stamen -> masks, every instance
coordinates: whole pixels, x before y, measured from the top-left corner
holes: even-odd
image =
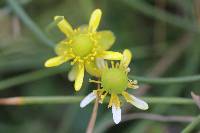
[[[100,101],[98,102],[103,103],[103,101],[108,93],[109,92],[105,91],[101,94],[100,99]],[[103,93],[104,93],[104,94],[103,95]]]
[[[78,32],[78,29],[74,29],[74,32]]]
[[[109,100],[108,108],[112,106],[113,102],[113,94],[111,94],[110,101]]]
[[[84,60],[86,60],[88,59],[88,56],[84,57],[83,56]]]
[[[119,65],[118,61],[115,65],[115,68],[119,68],[120,63]]]
[[[84,60],[80,59],[78,59],[78,62],[81,64],[85,63],[84,62]]]
[[[98,91],[100,90],[93,90],[93,93],[98,96]]]
[[[97,83],[101,84],[101,81],[89,79],[89,82],[93,83]]]
[[[94,57],[90,57],[90,58],[93,62],[94,58]]]
[[[78,57],[74,57],[76,58],[71,62],[71,65],[73,65],[81,58],[77,56]]]
[[[134,81],[131,80],[127,80],[129,81],[128,84],[128,88],[136,89],[140,87],[136,84],[138,83],[137,80],[132,80]]]
[[[66,43],[70,45],[71,43],[72,45],[72,42],[74,41],[70,40]]]
[[[114,61],[111,61],[111,67],[114,68],[115,68]]]
[[[135,84],[138,84],[138,81],[137,80],[133,80],[134,85]]]
[[[106,63],[105,61],[105,67],[108,68],[109,68],[108,65],[107,61]]]
[[[96,48],[92,54],[94,57],[97,53],[96,50]]]

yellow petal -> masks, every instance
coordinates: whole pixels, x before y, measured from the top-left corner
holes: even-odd
[[[45,62],[45,67],[54,67],[62,64],[72,58],[69,57],[57,56],[58,57],[54,57],[49,59]]]
[[[98,55],[98,57],[109,60],[122,60],[123,56],[120,52],[107,51],[103,51],[102,54]]]
[[[68,74],[68,78],[70,81],[74,81],[76,79],[78,71],[78,65],[74,65]]]
[[[89,25],[89,31],[91,32],[95,32],[97,29],[99,25],[102,13],[100,9],[95,9],[97,10],[94,10],[90,18]]]
[[[77,66],[80,68],[78,68],[78,72],[76,77],[74,87],[76,91],[79,91],[81,88],[83,82],[84,74],[84,65]]]
[[[64,55],[64,54],[67,50],[68,49],[67,44],[65,41],[62,41],[58,43],[55,48],[55,51],[57,55]]]
[[[118,94],[112,94],[113,96],[113,105],[114,103],[115,107],[120,108],[120,101],[118,96],[116,95]]]
[[[89,62],[85,63],[85,68],[88,73],[93,76],[100,77],[101,73],[101,72],[97,67],[95,63],[96,62],[90,62],[88,63]]]
[[[117,94],[112,93],[110,99],[108,107],[110,107],[114,105],[115,107],[120,108],[120,101],[118,96],[117,95]]]
[[[133,101],[132,100],[132,99],[130,95],[128,95],[130,94],[124,91],[123,93],[122,91],[122,94],[127,102]]]
[[[116,39],[114,35],[111,31],[100,31],[102,32],[98,32],[97,35],[98,44],[102,46],[101,47],[104,49],[102,50],[108,50],[114,43]]]
[[[125,49],[123,53],[123,59],[121,61],[120,65],[125,66],[123,67],[127,68],[131,61],[132,55],[130,50],[126,49]]]
[[[69,37],[73,32],[73,28],[72,27],[64,17],[65,16],[55,16],[54,19],[57,23],[57,25],[62,32],[67,36]]]
[[[114,98],[112,93],[109,101],[108,108],[112,106],[113,104],[113,98]]]

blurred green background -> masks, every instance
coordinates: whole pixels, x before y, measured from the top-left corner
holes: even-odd
[[[99,30],[104,29],[108,29],[113,31],[117,38],[115,45],[111,48],[114,50],[123,51],[123,49],[128,48],[133,52],[134,57],[133,62],[130,67],[132,75],[159,77],[177,77],[197,74],[199,72],[200,60],[200,40],[199,36],[200,12],[200,2],[196,0],[98,0],[16,0],[19,5],[15,5],[12,0],[0,0],[0,97],[29,96],[54,96],[77,95],[84,95],[91,91],[95,86],[87,83],[89,76],[85,78],[84,85],[80,93],[74,92],[73,85],[67,78],[68,64],[63,65],[59,68],[66,68],[65,72],[59,73],[55,68],[47,69],[43,66],[46,59],[54,56],[53,48],[48,46],[59,41],[63,36],[53,24],[53,17],[56,15],[64,15],[74,27],[79,25],[88,23],[90,15],[95,8],[102,9],[103,14]],[[53,105],[4,106],[0,106],[0,133],[76,133],[85,132],[92,110],[92,103],[88,108],[80,109],[79,102],[75,104]],[[189,123],[181,122],[159,122],[140,119],[130,120],[115,126],[109,124],[112,119],[111,109],[107,109],[107,105],[100,105],[95,128],[95,132],[102,133],[108,133],[112,132],[121,133],[178,133]],[[196,83],[159,85],[147,86],[142,84],[140,89],[134,93],[145,96],[158,96],[191,97],[189,92],[193,91],[200,94],[199,88],[200,83]],[[146,113],[155,113],[165,115],[182,115],[195,116],[199,114],[199,110],[195,106],[155,105],[150,105],[150,109]],[[133,107],[125,109],[127,113],[142,112]],[[24,8],[25,14],[21,13],[19,7]],[[26,14],[30,17],[30,20],[26,18]]]

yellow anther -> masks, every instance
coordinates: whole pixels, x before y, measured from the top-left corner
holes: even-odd
[[[89,79],[89,82],[94,83],[101,83],[101,81]]]

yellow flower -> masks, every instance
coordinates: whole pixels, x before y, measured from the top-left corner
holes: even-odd
[[[108,30],[97,32],[97,29],[99,25],[102,13],[100,9],[96,9],[92,14],[88,25],[86,26],[81,26],[76,29],[73,29],[71,25],[68,22],[63,16],[56,16],[55,19],[60,30],[66,35],[66,39],[65,39],[56,45],[55,51],[57,55],[58,56],[48,59],[45,63],[45,67],[54,67],[62,64],[70,60],[71,60],[71,64],[74,65],[71,71],[69,72],[68,77],[70,81],[74,81],[75,79],[75,83],[74,86],[76,91],[79,91],[81,87],[83,82],[85,68],[88,73],[89,73],[94,76],[100,76],[101,72],[96,65],[96,62],[98,62],[98,59],[117,60],[121,60],[122,58],[122,54],[118,52],[108,51],[107,51],[112,45],[115,41],[115,37],[111,31],[106,31]]]
[[[112,107],[113,119],[116,124],[118,124],[121,120],[120,98],[117,96],[122,95],[125,99],[125,100],[140,109],[144,110],[148,109],[148,104],[142,100],[126,92],[127,87],[128,88],[136,89],[138,88],[137,81],[135,80],[133,81],[129,79],[127,75],[130,70],[128,67],[129,64],[132,56],[130,51],[128,50],[124,50],[123,54],[123,58],[120,63],[117,63],[111,62],[111,68],[110,66],[109,68],[107,63],[105,63],[105,66],[102,71],[101,81],[90,80],[90,82],[100,83],[101,87],[96,90],[95,90],[83,99],[80,104],[80,107],[84,107],[87,105],[96,98],[98,97],[100,103],[103,103],[103,101],[107,94],[110,94],[111,96],[110,98],[108,107]]]

